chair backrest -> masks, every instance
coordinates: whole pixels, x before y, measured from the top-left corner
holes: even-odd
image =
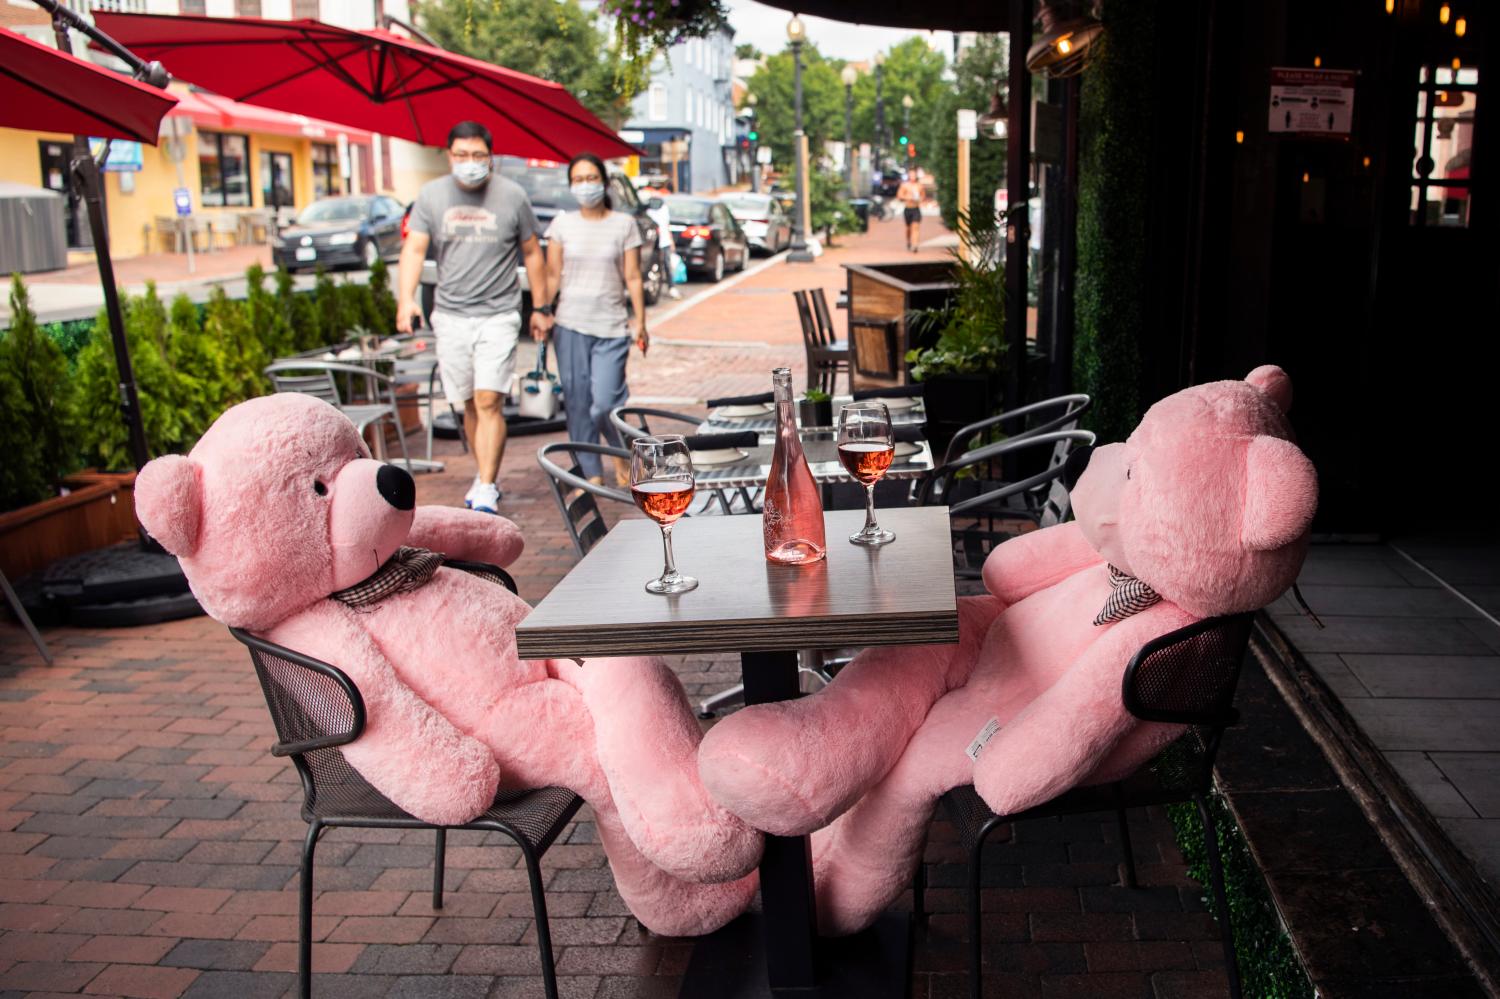
[[[817,334],[821,346],[828,346],[836,342],[837,338],[829,310],[824,289],[819,287],[810,290],[811,303],[813,308]]]
[[[809,351],[824,345],[820,342],[817,326],[808,299],[808,293],[804,290],[795,290],[793,293],[803,337],[804,345]]]
[[[1096,439],[1092,431],[1064,430],[1013,438],[967,452],[938,466],[917,488],[913,497],[915,505],[927,505],[937,502],[949,502],[951,514],[961,514],[991,506],[1016,495],[1044,488],[1049,490],[1047,502],[1057,523],[1066,518],[1070,505],[1066,487],[1059,490],[1067,456],[1074,448],[1092,446]],[[964,469],[984,468],[1003,457],[1019,455],[1042,448],[1049,449],[1049,463],[1043,471],[1015,482],[1001,483],[998,487],[956,503],[952,502],[952,486]]]
[[[1002,428],[1011,440],[1038,434],[1075,429],[1081,417],[1091,404],[1091,399],[1087,394],[1077,393],[1050,398],[1006,411],[968,425],[960,429],[951,440],[944,457],[945,463],[972,449],[974,443],[983,432],[996,428]]]
[[[609,417],[611,423],[625,442],[655,433],[649,424],[652,419],[679,423],[684,426],[664,432],[692,434],[703,422],[700,418],[664,409],[634,406],[621,406],[611,411]]]
[[[369,402],[396,407],[393,376],[375,368],[376,363],[389,364],[389,359],[365,364],[302,358],[286,358],[275,362],[263,369],[277,392],[297,392],[314,396],[334,406],[342,406],[347,402],[339,388],[337,376],[344,375],[351,390],[361,390]]]
[[[336,407],[341,406],[342,402],[338,388],[332,373],[326,371],[301,373],[279,372],[267,367],[266,372],[272,384],[273,391],[277,393],[289,392],[310,395]]]
[[[633,506],[632,498],[623,491],[587,481],[577,460],[577,454],[587,452],[629,459],[629,452],[604,445],[567,441],[545,445],[537,453],[538,462],[546,473],[563,521],[578,555],[582,557],[609,531],[595,498],[603,498]]]
[[[1143,720],[1189,725],[1190,730],[1158,756],[1153,765],[1164,785],[1206,792],[1212,781],[1212,770],[1224,729],[1239,719],[1233,702],[1254,619],[1254,611],[1240,614],[1202,620],[1146,643],[1128,663],[1121,683],[1124,707],[1134,716]]]

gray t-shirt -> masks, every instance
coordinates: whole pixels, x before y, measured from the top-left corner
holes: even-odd
[[[467,317],[479,317],[519,310],[521,297],[516,270],[521,261],[520,244],[536,234],[535,218],[524,190],[513,181],[493,173],[484,187],[473,191],[462,188],[450,174],[423,185],[409,219],[410,231],[428,233],[435,249],[438,274],[435,304],[437,310]]]
[[[548,240],[562,245],[563,260],[556,316],[557,324],[579,333],[604,338],[628,336],[628,293],[624,278],[623,261],[626,253],[643,245],[640,232],[632,216],[613,210],[601,219],[588,220],[576,211],[558,214],[549,227]]]

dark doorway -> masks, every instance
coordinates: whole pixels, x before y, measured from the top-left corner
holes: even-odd
[[[262,186],[263,207],[275,209],[295,206],[295,193],[292,160],[291,154],[282,152],[262,152],[260,156],[260,171]]]
[[[65,223],[67,245],[71,249],[86,249],[92,247],[92,236],[87,222],[86,207],[69,182],[69,166],[72,150],[71,143],[45,140],[39,143],[42,183],[44,187],[64,195],[67,200]]]

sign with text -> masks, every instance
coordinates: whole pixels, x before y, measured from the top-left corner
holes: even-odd
[[[189,189],[185,188],[178,188],[173,190],[173,198],[175,210],[177,215],[184,216],[190,215],[192,211],[192,201]]]
[[[143,168],[143,155],[142,144],[137,141],[115,139],[109,143],[108,156],[103,166],[104,172],[140,172]],[[91,154],[97,158],[103,150],[107,140],[92,137],[89,141]]]
[[[1294,133],[1303,135],[1345,138],[1351,133],[1357,71],[1344,70],[1273,67],[1271,71],[1268,130],[1274,133]]]
[[[971,109],[957,109],[957,139],[973,141],[977,139],[978,131],[977,125],[978,111]]]

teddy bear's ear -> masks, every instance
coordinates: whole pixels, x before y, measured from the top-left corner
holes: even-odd
[[[1266,394],[1282,413],[1288,413],[1292,404],[1292,387],[1290,377],[1277,365],[1262,365],[1254,370],[1247,376],[1246,381]]]
[[[137,517],[150,535],[173,555],[190,556],[196,550],[201,519],[200,466],[190,458],[179,455],[167,455],[150,461],[140,472],[135,483],[134,500]]]
[[[1318,489],[1315,469],[1310,461],[1297,446],[1281,438],[1262,435],[1251,440],[1246,457],[1246,493],[1242,516],[1241,541],[1248,550],[1274,550],[1297,540],[1308,530],[1316,510]]]

